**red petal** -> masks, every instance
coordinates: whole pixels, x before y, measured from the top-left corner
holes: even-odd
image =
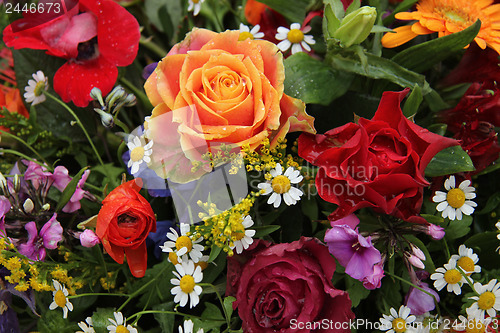
[[[147,251],[145,241],[142,245],[135,249],[125,248],[125,253],[130,270],[133,276],[140,278],[144,276],[146,271],[147,265]]]
[[[54,89],[61,97],[64,102],[72,101],[77,107],[86,107],[91,100],[90,93],[91,89],[95,87],[99,88],[104,96],[110,92],[117,78],[118,72],[117,68],[113,65],[106,61],[102,56],[94,60],[79,64],[70,61],[64,64],[56,73],[54,77]]]

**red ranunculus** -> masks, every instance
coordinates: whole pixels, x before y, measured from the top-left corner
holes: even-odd
[[[436,135],[408,120],[402,113],[400,103],[409,91],[408,89],[401,92],[384,92],[377,111],[371,120],[360,118],[357,123],[351,123],[331,130],[322,135],[302,134],[299,138],[299,155],[314,165],[320,166],[316,179],[316,185],[319,194],[322,198],[339,206],[328,218],[336,220],[347,216],[360,208],[371,207],[377,211],[412,222],[425,223],[425,219],[417,215],[420,210],[423,198],[423,188],[429,184],[424,177],[424,170],[434,155],[443,149],[458,144],[456,140]]]
[[[132,63],[136,56],[140,37],[139,23],[128,11],[112,0],[80,0],[76,5],[65,13],[49,20],[46,13],[24,14],[24,18],[17,20],[8,26],[3,32],[5,45],[18,49],[26,48],[44,50],[47,54],[64,58],[68,60],[55,74],[53,88],[65,102],[73,101],[76,106],[85,107],[91,101],[90,92],[93,87],[99,88],[103,94],[109,93],[115,84],[118,73],[117,66],[126,66]],[[37,26],[34,22],[41,22]]]
[[[145,240],[150,232],[156,232],[156,221],[154,213],[149,203],[139,193],[140,188],[136,183],[137,180],[133,180],[121,185],[108,194],[108,195],[103,201],[97,219],[96,233],[108,254],[118,263],[122,264],[126,254],[128,264],[132,274],[136,277],[143,277],[145,273],[147,265],[147,253]]]
[[[246,251],[242,255],[229,258],[228,263],[228,293],[236,297],[233,307],[238,309],[238,313],[243,322],[243,332],[248,333],[292,332],[296,333],[317,332],[350,332],[349,323],[354,317],[351,307],[351,302],[346,291],[335,289],[331,281],[335,270],[335,260],[329,253],[327,247],[317,239],[303,237],[298,241],[273,245],[268,242],[256,241],[251,247],[250,252]],[[329,323],[329,328],[323,330],[310,328],[316,323]]]

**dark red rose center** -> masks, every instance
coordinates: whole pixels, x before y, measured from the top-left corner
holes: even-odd
[[[117,218],[118,226],[118,231],[121,237],[128,239],[134,237],[135,239],[138,226],[138,222],[136,217],[125,213],[126,214],[122,214]]]

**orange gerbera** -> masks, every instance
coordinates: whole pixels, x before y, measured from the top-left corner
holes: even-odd
[[[393,32],[386,33],[383,37],[381,42],[384,47],[390,48],[399,46],[409,41],[419,35],[423,35],[438,32],[439,37],[445,36],[465,29],[474,23],[479,19],[481,22],[481,28],[474,40],[483,50],[488,46],[500,54],[500,4],[493,4],[495,0],[479,0],[475,1],[465,0],[420,0],[416,7],[417,10],[412,12],[400,12],[395,15],[396,18],[402,20],[416,20],[418,21],[410,25],[395,28]]]

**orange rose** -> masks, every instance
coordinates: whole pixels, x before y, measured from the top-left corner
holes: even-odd
[[[253,149],[259,146],[267,137],[273,146],[289,132],[300,131],[315,133],[312,117],[306,114],[304,102],[284,94],[284,74],[283,57],[276,45],[267,41],[247,39],[239,42],[239,31],[229,31],[218,33],[203,29],[194,29],[182,42],[174,46],[167,56],[160,61],[155,71],[145,83],[145,90],[154,108],[151,119],[144,125],[150,130],[150,137],[154,142],[151,167],[160,176],[176,182],[184,183],[197,178],[209,170],[199,170],[195,173],[191,172],[192,162],[201,160],[201,154],[210,150],[218,143],[233,144],[240,147],[247,144]]]
[[[29,118],[29,114],[23,103],[23,100],[18,89],[14,88],[2,87],[4,89],[0,89],[0,108],[5,107],[9,112],[13,113],[17,113]],[[0,130],[8,131],[8,129],[3,126],[0,126]]]

